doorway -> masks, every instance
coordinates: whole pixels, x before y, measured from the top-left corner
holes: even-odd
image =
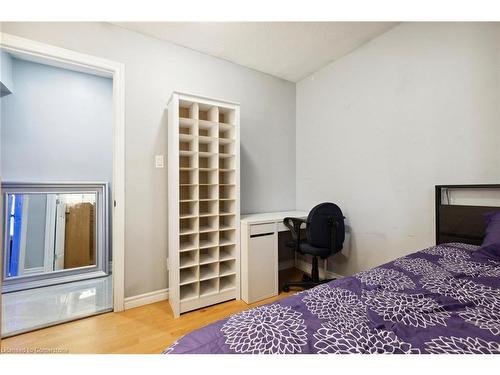
[[[53,194],[7,194],[2,190],[2,199],[6,215],[2,215],[5,229],[2,233],[4,246],[2,288],[7,291],[3,296],[2,306],[3,336],[19,333],[27,329],[34,329],[104,311],[123,311],[124,203],[124,128],[123,65],[118,63],[67,50],[6,34],[0,34],[2,58],[7,54],[26,65],[44,65],[53,71],[64,70],[65,74],[90,75],[97,81],[110,80],[109,122],[110,130],[109,178],[93,178],[110,184],[109,199],[106,203],[111,218],[107,228],[110,246],[106,264],[101,260],[101,274],[93,277],[81,277],[74,270],[92,268],[98,264],[97,248],[91,238],[95,225],[94,204],[86,192],[80,192],[74,196],[68,196],[69,202],[64,200],[64,196]],[[14,175],[7,169],[2,171],[2,183],[26,180],[40,182],[40,175],[25,176]],[[38,311],[36,319],[26,318],[27,325],[19,324],[19,319],[8,322],[12,311]],[[40,283],[39,275],[53,275],[69,270],[58,283]],[[12,288],[9,278],[18,280],[24,278],[32,283],[26,288]],[[59,129],[59,135],[54,136],[62,146],[57,149],[64,149],[64,143],[68,143],[68,135],[61,134],[64,130]],[[92,176],[72,177],[56,179],[76,182],[89,181]],[[2,102],[6,95],[16,95],[16,89],[5,91],[2,83]],[[38,241],[27,240],[29,233],[40,233]],[[79,138],[85,137],[84,133],[93,131],[79,126]],[[66,122],[71,125],[77,118],[73,110],[74,118]],[[83,100],[80,104],[88,109],[89,103]],[[52,126],[55,120],[47,122]],[[19,90],[24,88],[20,83]],[[50,317],[58,316],[57,320]],[[70,85],[64,89],[71,89]]]

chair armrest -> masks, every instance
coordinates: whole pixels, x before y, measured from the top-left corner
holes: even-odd
[[[292,236],[292,239],[298,243],[300,240],[300,228],[303,223],[307,223],[306,219],[298,218],[297,218],[288,217],[284,218],[283,223],[290,231]]]

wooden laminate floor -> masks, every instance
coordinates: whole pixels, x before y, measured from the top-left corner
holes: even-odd
[[[128,310],[118,313],[108,313],[75,321],[8,338],[1,341],[2,353],[14,352],[29,353],[35,352],[64,353],[123,353],[152,354],[159,353],[184,334],[241,311],[260,305],[276,301],[292,294],[282,292],[280,295],[248,306],[243,300],[231,301],[183,314],[178,319],[174,319],[168,302],[164,301]],[[297,273],[293,271],[287,275]]]

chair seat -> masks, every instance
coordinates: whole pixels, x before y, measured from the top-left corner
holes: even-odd
[[[300,241],[299,246],[300,253],[301,252],[305,254],[309,254],[314,256],[318,256],[322,258],[325,258],[331,255],[331,250],[328,248],[321,248],[313,246],[307,242],[305,241]]]
[[[326,257],[330,256],[330,249],[326,248],[323,248],[315,247],[310,244],[305,240],[301,240],[299,243],[299,252],[306,254],[309,254],[314,256],[318,256],[322,258],[326,258]],[[290,248],[295,248],[295,243],[294,241],[290,241],[286,243],[286,246]]]

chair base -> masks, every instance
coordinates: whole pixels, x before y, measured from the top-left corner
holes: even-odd
[[[336,279],[331,279],[319,280],[319,276],[318,257],[313,255],[312,264],[311,276],[305,275],[304,273],[302,281],[296,281],[286,282],[283,287],[283,292],[289,292],[290,287],[297,287],[307,289],[314,287],[321,284],[329,282]]]

